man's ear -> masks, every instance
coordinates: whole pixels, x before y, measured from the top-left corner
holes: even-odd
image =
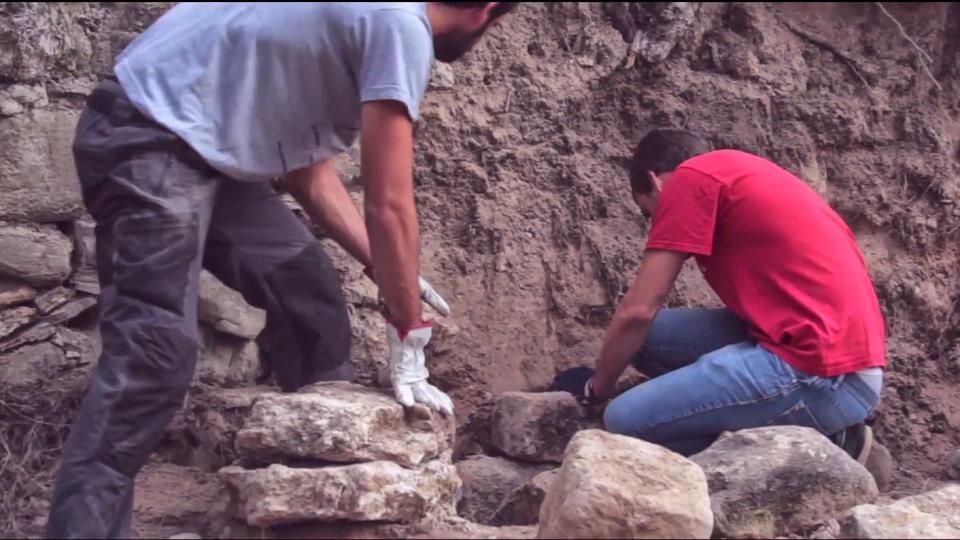
[[[663,183],[661,178],[653,171],[648,172],[650,178],[651,184],[656,192],[662,191]]]

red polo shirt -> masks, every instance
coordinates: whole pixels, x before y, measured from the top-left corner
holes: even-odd
[[[862,255],[848,226],[811,187],[774,163],[741,151],[721,150],[700,155],[681,164],[666,182],[661,193],[646,247],[694,254],[706,280],[726,305],[747,322],[751,337],[798,369],[814,375],[833,376],[885,364],[885,328],[879,304]]]

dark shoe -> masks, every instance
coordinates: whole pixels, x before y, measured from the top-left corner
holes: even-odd
[[[831,436],[830,439],[860,464],[865,465],[870,454],[873,444],[873,436],[872,429],[864,423],[860,423],[849,427]]]

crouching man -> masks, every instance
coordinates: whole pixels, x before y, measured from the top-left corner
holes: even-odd
[[[634,199],[652,223],[640,272],[615,311],[594,370],[579,367],[559,374],[554,387],[598,402],[614,397],[617,379],[631,362],[638,370],[655,377],[610,401],[603,415],[606,430],[640,438],[688,456],[706,449],[722,432],[773,425],[804,425],[829,436],[853,457],[864,463],[872,442],[872,434],[863,422],[879,400],[885,360],[885,327],[876,294],[852,232],[837,213],[807,184],[770,161],[736,150],[709,151],[708,145],[694,134],[679,130],[655,130],[638,142],[629,172]],[[660,309],[686,260],[691,256],[726,307],[715,309]]]

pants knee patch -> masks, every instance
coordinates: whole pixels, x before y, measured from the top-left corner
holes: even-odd
[[[349,318],[337,273],[319,243],[313,243],[289,260],[277,266],[265,278],[279,313],[268,311],[268,325],[264,336],[268,355],[281,387],[287,390],[315,381],[321,374],[333,371],[350,360],[351,338]]]

